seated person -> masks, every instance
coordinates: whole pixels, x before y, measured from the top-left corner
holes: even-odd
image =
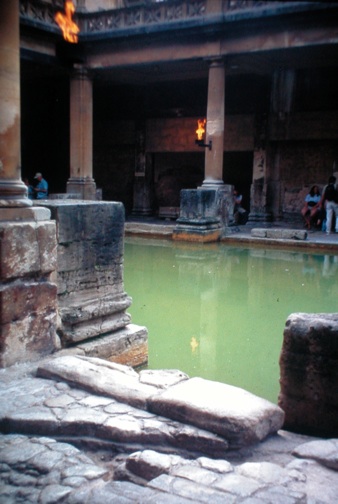
[[[315,220],[318,226],[318,220],[322,221],[321,220],[321,207],[320,203],[321,199],[321,195],[318,186],[314,184],[311,188],[309,192],[306,196],[304,201],[304,205],[301,211],[301,213],[305,221],[305,224],[308,229],[311,229],[311,222]]]

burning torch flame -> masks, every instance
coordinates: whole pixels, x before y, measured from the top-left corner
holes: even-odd
[[[206,119],[198,119],[198,129],[196,130],[197,138],[198,140],[202,140],[203,136],[205,132],[205,128],[204,127],[206,124]]]
[[[56,22],[62,30],[64,39],[71,43],[78,43],[78,34],[80,30],[76,23],[71,19],[75,11],[75,8],[71,0],[65,0],[65,15],[61,12],[57,12],[54,18]]]

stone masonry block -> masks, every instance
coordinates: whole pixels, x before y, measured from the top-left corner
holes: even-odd
[[[75,241],[67,243],[59,244],[58,249],[58,271],[92,270],[94,275],[97,271],[107,269],[111,270],[113,266],[120,268],[122,267],[122,256],[116,243],[106,240],[105,244],[94,240],[88,241]]]
[[[255,228],[251,230],[251,236],[254,237],[262,238],[266,238],[266,229]]]
[[[22,277],[40,270],[40,260],[39,245],[37,237],[36,223],[7,223],[0,223],[0,256],[1,280],[5,280]]]
[[[37,359],[43,355],[51,354],[57,347],[56,327],[57,319],[57,306],[56,285],[46,282],[36,283],[16,282],[15,285],[6,285],[2,287],[0,295],[1,313],[0,336],[0,367],[6,367],[19,362],[24,362]]]
[[[338,359],[338,314],[311,314],[299,313],[290,315],[287,320],[284,331],[283,346],[283,351],[299,354],[310,354],[313,356],[325,356],[332,359]]]
[[[337,415],[338,403],[337,399],[338,381],[337,363],[338,359],[338,314],[311,314],[297,313],[290,316],[286,323],[282,350],[280,358],[280,382],[281,386],[278,404],[285,412],[285,427],[290,430],[323,436],[338,437]]]
[[[37,236],[39,248],[40,258],[40,269],[42,274],[51,272],[57,269],[57,251],[56,228],[56,223],[53,221],[45,221],[37,224]]]
[[[63,302],[61,295],[66,302],[72,302],[71,297],[73,297],[76,304],[77,300],[77,295],[81,298],[88,299],[92,296],[95,300],[109,294],[114,295],[122,294],[124,291],[122,271],[117,270],[104,272],[96,271],[94,276],[92,271],[77,270],[79,271],[58,271],[57,279],[58,287],[58,293],[60,297],[60,302]]]
[[[280,229],[267,229],[266,232],[266,238],[279,239],[283,238],[282,237],[282,230]]]
[[[24,319],[26,317],[35,317],[46,312],[56,311],[56,294],[57,288],[55,284],[48,282],[23,282],[19,281],[0,286],[0,319],[2,324],[14,322]]]
[[[45,274],[53,271],[56,267],[56,239],[55,222],[49,221],[36,222],[0,223],[0,257],[1,279],[6,280],[24,277],[33,273]]]
[[[114,242],[116,246],[116,252],[118,255],[122,253],[121,241],[124,231],[124,208],[122,203],[116,202],[87,202],[67,203],[67,201],[49,201],[46,204],[51,211],[52,217],[58,224],[58,240],[59,244],[77,241],[95,241],[101,244],[105,244],[109,236],[109,242]]]

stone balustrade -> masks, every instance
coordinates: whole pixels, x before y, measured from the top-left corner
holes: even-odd
[[[205,21],[206,17],[222,17],[227,16],[229,21],[236,21],[236,14],[243,13],[247,16],[251,16],[254,11],[257,16],[257,9],[263,10],[262,15],[266,15],[266,10],[279,13],[282,8],[294,8],[291,4],[300,2],[288,2],[286,7],[284,2],[278,2],[251,0],[228,0],[224,2],[212,0],[168,0],[161,2],[141,2],[136,5],[94,12],[77,11],[74,18],[80,27],[80,39],[87,35],[104,33],[143,27],[162,26],[179,23]],[[52,3],[45,0],[38,1],[30,0],[20,0],[20,14],[21,22],[37,27],[44,27],[50,31],[59,31],[54,18],[55,13],[63,9],[63,2],[58,0]]]

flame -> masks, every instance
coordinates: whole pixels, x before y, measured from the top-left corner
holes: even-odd
[[[198,119],[198,129],[196,130],[197,138],[198,140],[202,140],[203,136],[205,132],[205,128],[204,127],[206,124],[206,119]]]
[[[57,12],[54,18],[56,22],[62,30],[64,39],[71,43],[78,43],[78,34],[80,30],[76,23],[72,19],[72,17],[75,12],[75,8],[72,0],[65,0],[64,9],[65,7],[65,15],[61,12]]]

